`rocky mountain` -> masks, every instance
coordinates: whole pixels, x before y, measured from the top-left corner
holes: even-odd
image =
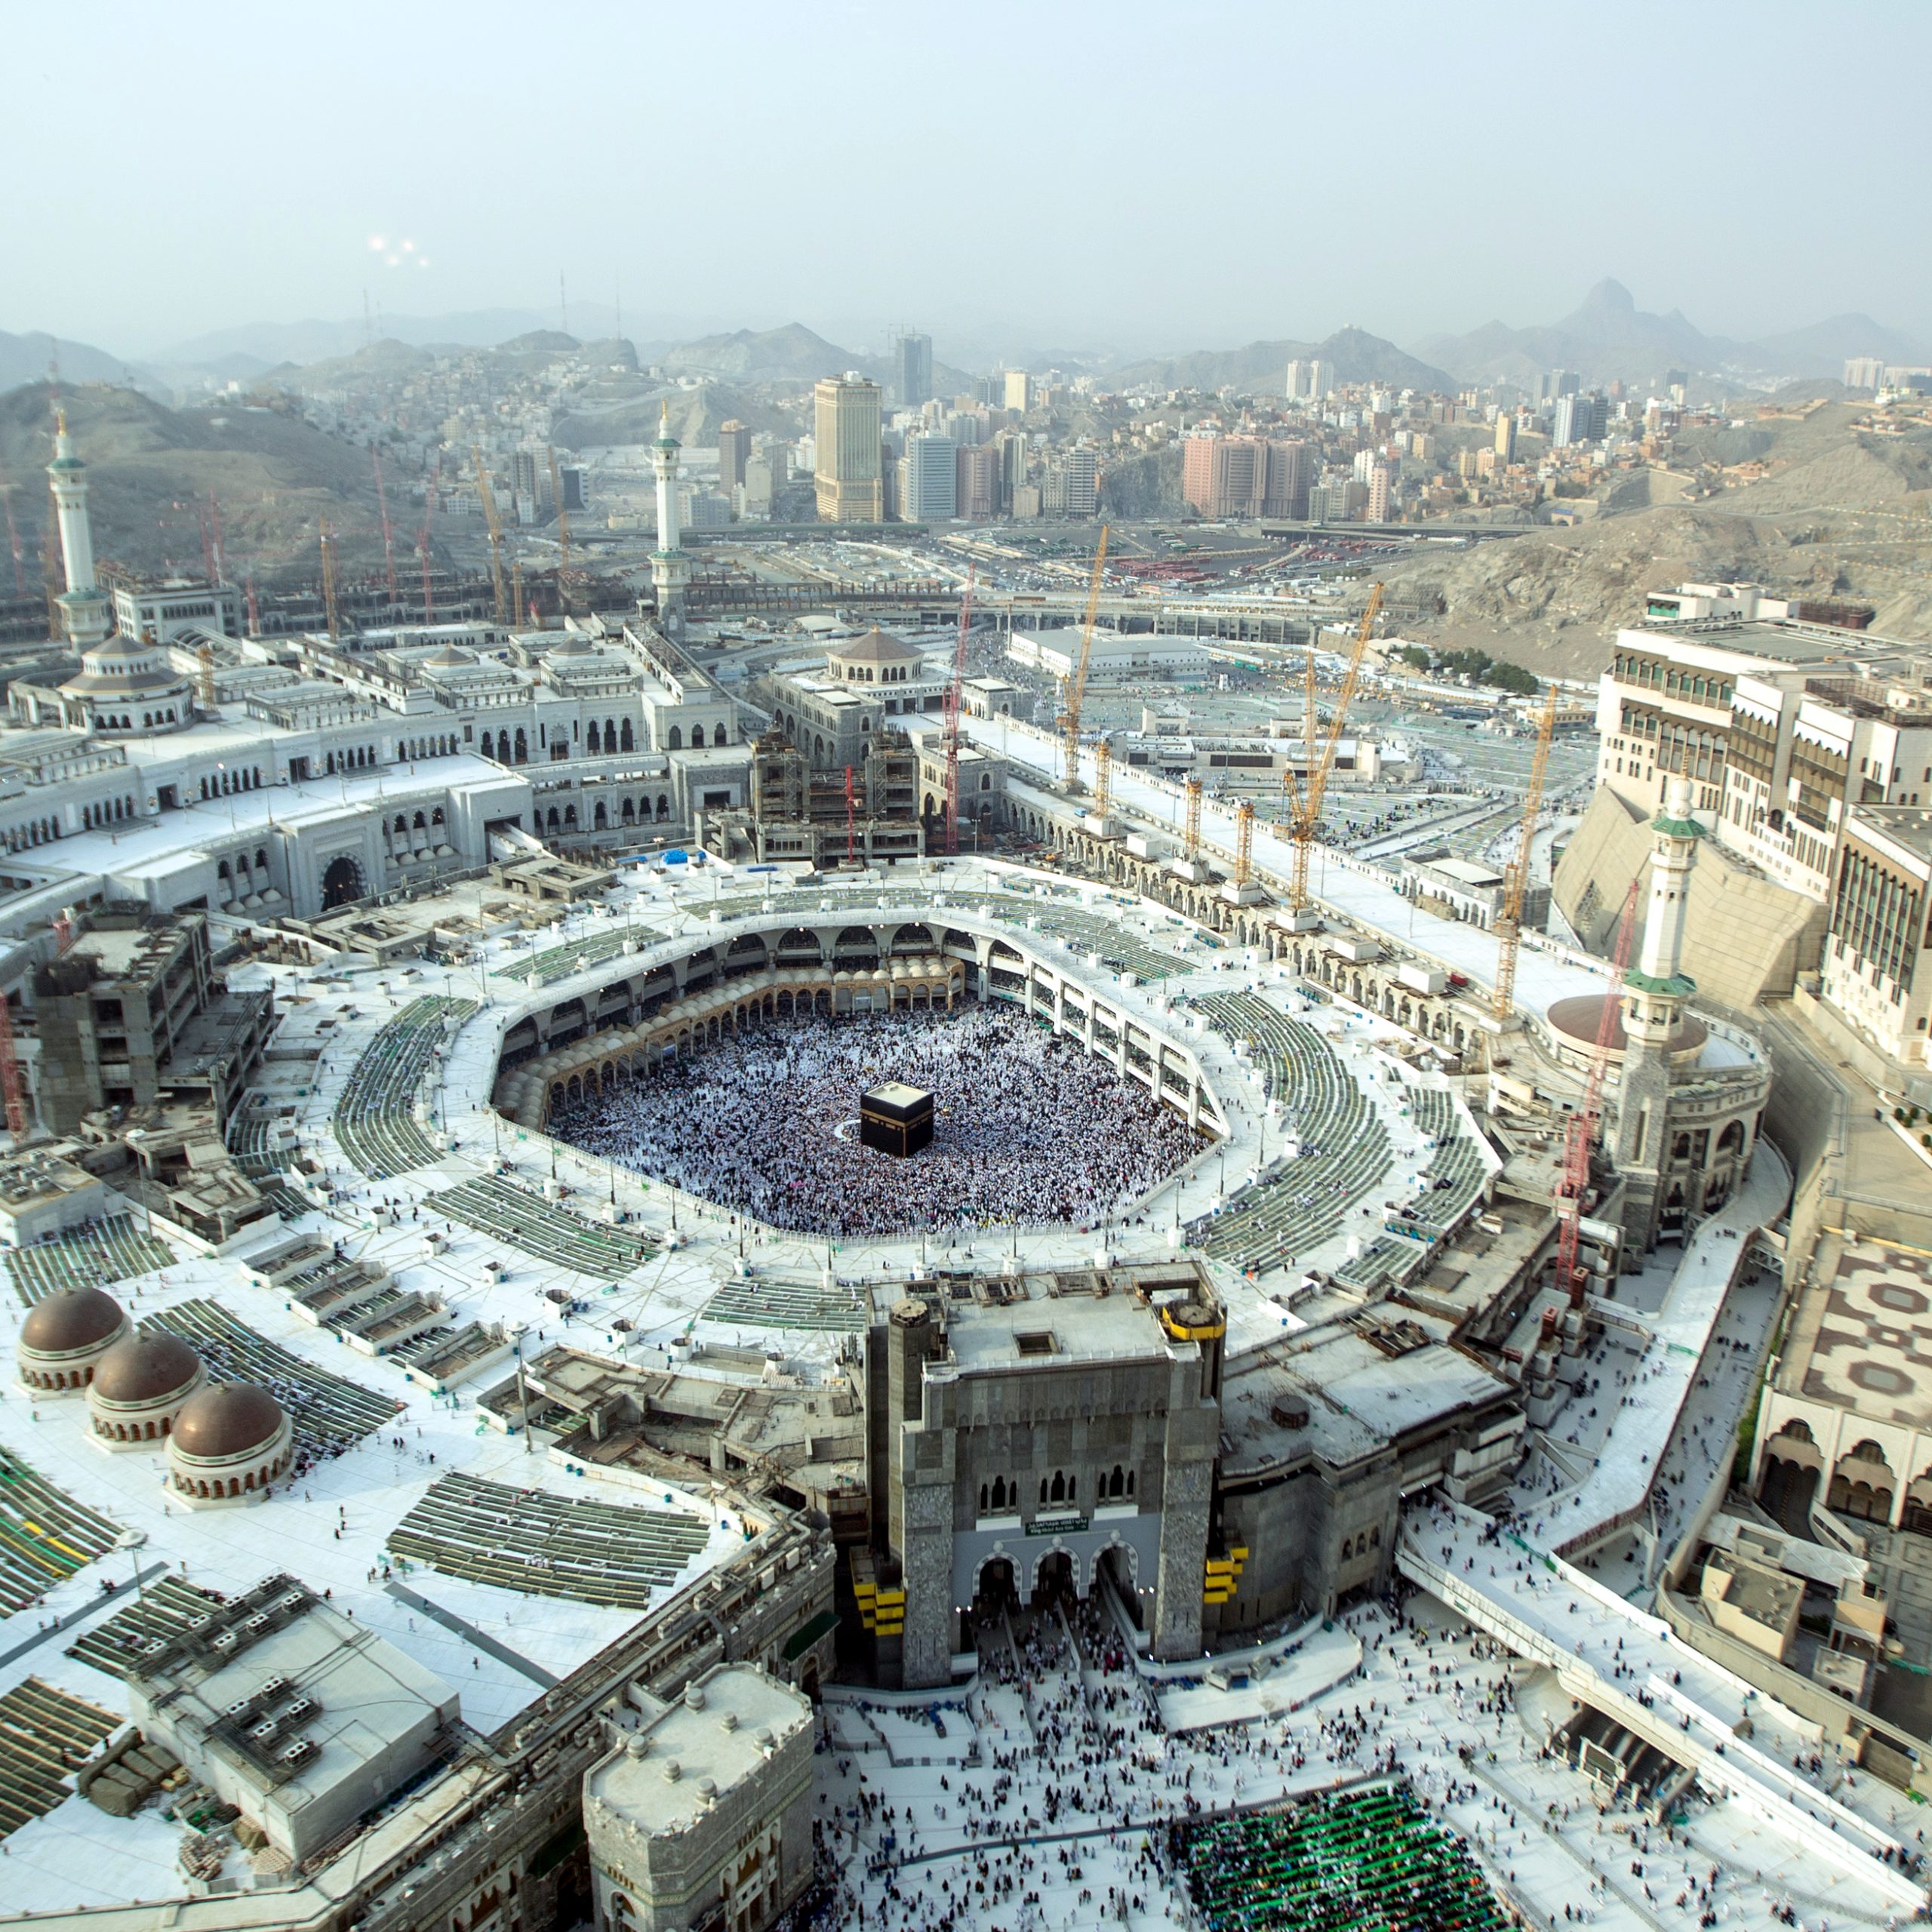
[[[1924,352],[1908,337],[1859,314],[1841,315],[1806,328],[1746,342],[1706,334],[1676,309],[1662,315],[1639,310],[1629,289],[1607,278],[1597,285],[1573,313],[1551,325],[1517,329],[1495,320],[1465,334],[1429,337],[1420,344],[1420,352],[1452,373],[1458,382],[1524,381],[1556,367],[1574,370],[1588,382],[1624,381],[1657,385],[1672,368],[1708,377],[1838,377],[1847,356],[1870,354],[1903,362],[1924,360]]]
[[[131,376],[141,380],[145,374],[123,360],[88,344],[55,337],[40,331],[17,335],[0,331],[0,393],[47,380],[51,369],[57,366],[63,383],[126,383]]]
[[[290,409],[229,404],[176,411],[135,391],[91,385],[67,391],[64,406],[88,469],[95,547],[100,555],[144,569],[202,566],[201,536],[195,507],[212,490],[219,500],[230,569],[267,578],[285,568],[315,575],[321,516],[337,531],[345,568],[365,568],[381,548],[368,451],[316,430]],[[48,501],[43,472],[51,453],[52,392],[40,383],[0,396],[0,479],[15,485],[15,515],[29,551],[37,546]],[[392,501],[402,480],[391,474]]]
[[[1709,429],[1678,439],[1674,470],[1638,471],[1614,481],[1582,507],[1596,514],[1572,528],[1540,527],[1463,550],[1429,550],[1391,564],[1389,582],[1440,603],[1441,615],[1417,633],[1434,645],[1473,644],[1539,671],[1586,677],[1601,669],[1612,632],[1641,608],[1644,592],[1689,580],[1739,579],[1761,583],[1777,594],[1848,598],[1875,607],[1877,628],[1900,635],[1924,635],[1932,626],[1932,590],[1922,571],[1924,533],[1932,529],[1932,429],[1878,438],[1860,430],[1857,407],[1832,404],[1799,418]],[[1661,500],[1699,465],[1763,464],[1762,479],[1695,502]]]
[[[1386,340],[1351,326],[1315,344],[1297,340],[1257,341],[1232,350],[1194,352],[1132,362],[1106,374],[1106,386],[1116,392],[1192,389],[1211,393],[1225,386],[1257,395],[1280,395],[1289,359],[1318,358],[1333,363],[1341,382],[1385,383],[1394,389],[1443,391],[1456,386],[1445,371],[1413,357]]]

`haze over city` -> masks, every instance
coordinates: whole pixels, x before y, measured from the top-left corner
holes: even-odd
[[[1921,245],[1922,8],[903,5],[255,9],[189,4],[10,17],[0,435],[0,1932],[1897,1932],[1932,1913],[1932,273]]]
[[[631,334],[660,340],[801,319],[833,340],[872,346],[903,316],[994,352],[1085,347],[1131,355],[1361,327],[1393,340],[1552,320],[1604,275],[1712,334],[1750,340],[1853,309],[1932,337],[1932,271],[1899,226],[1920,198],[1924,159],[1900,144],[1895,85],[1924,59],[1932,27],[1914,5],[1801,6],[1628,5],[1582,15],[1526,5],[1344,9],[1220,5],[805,9],[755,2],[729,12],[589,5],[557,22],[488,0],[452,32],[443,10],[356,3],[326,24],[230,6],[108,7],[95,16],[114,58],[86,63],[86,119],[115,138],[74,139],[79,77],[69,24],[57,10],[20,10],[7,31],[17,100],[5,137],[17,183],[60,156],[50,192],[11,195],[2,327],[76,337],[134,360],[238,324],[360,316],[365,296],[397,316],[516,308],[558,322],[558,273],[603,329],[620,298]],[[227,122],[229,162],[163,134],[157,104],[203,127]],[[56,275],[79,216],[109,273]],[[369,238],[417,245],[394,269]]]

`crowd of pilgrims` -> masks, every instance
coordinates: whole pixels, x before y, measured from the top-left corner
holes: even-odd
[[[1515,1712],[1517,1660],[1494,1641],[1413,1618],[1406,1598],[1387,1598],[1342,1613],[1365,1652],[1358,1681],[1287,1718],[1171,1737],[1113,1620],[1091,1602],[1063,1600],[1044,1612],[992,1612],[977,1617],[978,1675],[964,1698],[977,1740],[974,1757],[925,1778],[917,1795],[877,1747],[854,1748],[871,1720],[841,1714],[826,1727],[814,1847],[823,1883],[794,1924],[891,1932],[1040,1932],[1072,1925],[1199,1923],[1200,1902],[1190,1900],[1180,1827],[1277,1799],[1284,1789],[1319,1790],[1379,1776],[1401,1777],[1497,1884],[1525,1927],[1585,1926],[1631,1906],[1652,1921],[1712,1927],[1755,1916],[1822,1932],[1839,1921],[1779,1894],[1770,1875],[1714,1864],[1682,1826],[1660,1824],[1603,1795],[1547,1798],[1535,1766],[1553,1747],[1531,1746]],[[1532,1906],[1529,1863],[1534,1844],[1561,1835],[1576,1878],[1567,1899]]]
[[[849,1238],[1008,1223],[1093,1225],[1164,1177],[1195,1152],[1196,1138],[1181,1118],[1101,1061],[1004,1007],[976,1004],[952,1015],[918,1012],[780,1021],[744,1032],[552,1115],[552,1131],[578,1147],[780,1228]],[[890,1080],[932,1092],[935,1100],[934,1138],[927,1149],[904,1159],[861,1145],[856,1126],[862,1093]]]

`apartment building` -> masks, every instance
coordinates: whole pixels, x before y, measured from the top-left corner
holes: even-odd
[[[1891,1060],[1932,1066],[1932,1036],[1928,1036],[1928,1017],[1932,1017],[1932,968],[1921,971],[1928,942],[1928,906],[1932,906],[1932,810],[1915,805],[1859,804],[1851,808],[1847,818],[1820,975],[1820,990],[1826,1001],[1858,1032]]]

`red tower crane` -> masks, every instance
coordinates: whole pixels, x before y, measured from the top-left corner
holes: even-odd
[[[1633,936],[1641,872],[1629,886],[1618,925],[1610,985],[1605,994],[1583,1099],[1567,1128],[1563,1175],[1557,1200],[1559,1222],[1556,1283],[1577,1306],[1582,1299],[1576,1264],[1584,1199],[1589,1183],[1591,1155],[1599,1122],[1610,1052],[1614,1044]]]
[[[23,599],[29,595],[23,568],[23,551],[13,506],[13,487],[11,483],[0,482],[0,505],[4,505],[6,526],[12,561],[16,596]]]
[[[211,534],[216,582],[225,581],[226,576],[225,540],[218,499],[212,488],[208,494],[208,519]]]
[[[435,506],[436,492],[440,475],[440,457],[438,454],[425,487],[425,513],[418,538],[417,546],[420,561],[424,621],[426,626],[434,622],[430,537],[431,521]]]
[[[974,579],[974,567],[969,566],[961,602],[954,672],[945,703],[944,734],[946,752],[945,791],[945,851],[949,857],[958,851],[959,787],[958,771],[963,678],[966,666]]]

